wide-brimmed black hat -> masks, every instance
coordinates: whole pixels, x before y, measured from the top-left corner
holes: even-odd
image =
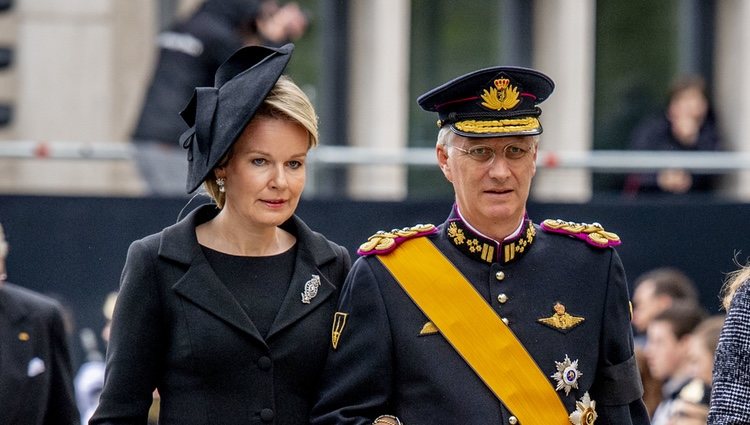
[[[525,135],[534,135],[542,133],[542,127],[538,118],[542,111],[537,105],[546,99],[554,90],[554,82],[546,75],[536,70],[518,67],[493,67],[476,71],[456,78],[420,96],[416,102],[425,110],[439,113],[438,127],[449,125],[452,132],[469,137],[495,137]]]
[[[188,193],[195,191],[203,182],[218,163],[228,152],[276,83],[291,58],[294,45],[290,43],[278,48],[259,46],[250,46],[239,49],[217,69],[214,87],[197,87],[190,101],[180,115],[190,128],[181,135],[180,144],[187,149],[188,171],[186,187]]]

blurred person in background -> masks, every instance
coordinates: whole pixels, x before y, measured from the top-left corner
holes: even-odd
[[[182,136],[188,159],[187,192],[193,192],[202,185],[215,203],[200,206],[174,225],[133,243],[128,252],[113,318],[107,355],[105,385],[91,425],[145,423],[155,388],[160,396],[159,425],[247,424],[256,423],[306,424],[330,341],[331,325],[341,285],[351,265],[348,251],[315,232],[294,214],[304,188],[307,154],[318,141],[317,117],[308,97],[283,73],[294,47],[290,44],[277,48],[251,46],[238,50],[217,70],[215,87],[199,87],[182,115],[191,128]]]
[[[3,425],[78,425],[80,420],[74,397],[73,374],[68,336],[65,326],[62,307],[56,300],[8,282],[6,264],[9,247],[3,228],[0,224],[0,404],[1,408],[0,421]]]
[[[666,108],[658,116],[645,118],[634,130],[629,146],[630,150],[695,152],[700,151],[716,151],[721,149],[720,137],[714,113],[710,103],[705,80],[698,76],[686,76],[676,80],[671,87]],[[625,185],[625,193],[634,196],[640,193],[655,194],[709,193],[716,188],[716,176],[694,173],[688,169],[662,169],[655,173],[644,173],[632,174],[627,177]]]
[[[663,382],[661,390],[662,398],[651,419],[653,425],[663,425],[667,423],[672,402],[685,384],[691,379],[688,353],[693,331],[706,318],[706,313],[699,305],[689,303],[677,303],[656,316],[649,324],[647,330],[647,343],[645,349],[645,355],[651,375]]]
[[[157,35],[158,55],[152,77],[145,95],[139,117],[131,138],[136,142],[138,165],[152,193],[161,194],[181,194],[181,187],[173,183],[185,178],[184,155],[178,144],[179,136],[188,128],[178,114],[189,101],[195,87],[206,87],[214,85],[214,74],[221,64],[236,50],[247,45],[257,44],[280,46],[301,37],[307,29],[308,19],[296,3],[279,4],[274,0],[206,0],[187,19],[178,22],[170,29]]]
[[[706,425],[711,394],[711,386],[702,379],[696,377],[686,384],[677,395],[672,403],[667,424],[670,425]]]
[[[103,356],[99,349],[95,333],[88,328],[81,331],[81,339],[87,354],[87,361],[81,365],[75,377],[74,382],[77,403],[83,425],[87,425],[98,403],[100,394],[103,387],[105,366]],[[109,333],[114,305],[117,295],[115,291],[106,296],[102,311],[106,321],[101,333],[102,342],[106,345],[109,340]]]
[[[699,304],[697,290],[692,280],[682,271],[673,267],[660,267],[646,272],[638,276],[634,283],[634,290],[632,299],[633,307],[633,315],[632,322],[635,333],[635,353],[644,389],[644,394],[643,398],[650,415],[653,415],[662,398],[662,381],[651,375],[645,356],[644,347],[646,343],[646,329],[653,318],[670,307],[674,304],[683,302]]]
[[[632,323],[637,334],[636,339],[637,344],[645,342],[643,338],[650,322],[658,315],[676,303],[688,303],[699,304],[698,294],[696,286],[690,277],[682,271],[673,267],[660,267],[648,271],[638,276],[634,283],[634,289],[632,298],[633,306],[633,314]]]
[[[702,321],[692,332],[688,348],[688,374],[692,377],[700,379],[708,385],[712,385],[712,376],[715,356],[720,334],[724,321],[724,315],[714,315]]]
[[[715,425],[746,424],[750,423],[750,266],[746,266],[729,275],[723,290],[723,306],[727,312],[717,349],[714,368],[712,396],[708,424]]]

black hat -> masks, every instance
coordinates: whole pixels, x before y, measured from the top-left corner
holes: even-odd
[[[188,171],[186,188],[188,193],[197,189],[208,176],[211,171],[227,153],[276,83],[290,59],[294,47],[291,43],[278,48],[251,46],[240,48],[216,70],[214,87],[197,87],[190,101],[180,114],[185,122],[191,127],[180,136],[180,143],[187,149]]]
[[[494,137],[524,135],[534,135],[542,133],[542,127],[538,118],[542,111],[537,105],[546,99],[554,90],[554,82],[547,76],[535,70],[518,67],[493,67],[476,71],[456,78],[420,96],[417,101],[423,109],[438,113],[439,119],[437,123],[439,128],[449,124],[452,132],[469,137]]]

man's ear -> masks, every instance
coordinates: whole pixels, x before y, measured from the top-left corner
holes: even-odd
[[[449,182],[452,182],[452,174],[449,162],[448,161],[448,147],[443,144],[438,144],[436,147],[436,153],[437,159],[439,166],[445,177]]]

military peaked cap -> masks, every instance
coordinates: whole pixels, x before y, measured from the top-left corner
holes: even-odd
[[[537,105],[546,99],[554,90],[554,82],[547,76],[535,70],[518,67],[493,67],[476,71],[456,78],[420,96],[417,101],[424,110],[438,113],[438,127],[449,125],[451,130],[457,134],[469,137],[492,137],[541,134],[542,128],[539,118],[541,110]]]

